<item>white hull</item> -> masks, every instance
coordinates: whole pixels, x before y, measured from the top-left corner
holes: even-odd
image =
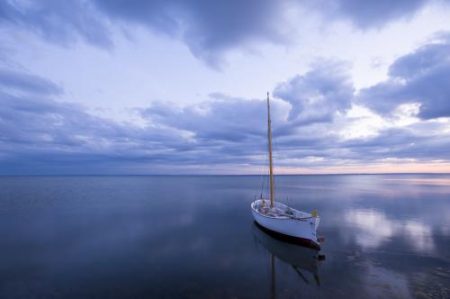
[[[320,217],[293,209],[279,202],[274,202],[274,208],[282,213],[263,213],[260,207],[269,207],[271,201],[259,199],[261,200],[255,200],[251,205],[252,213],[256,222],[263,227],[273,232],[290,237],[311,242],[315,246],[320,247],[316,232],[318,226],[320,221]],[[289,209],[291,213],[289,214],[283,213]]]

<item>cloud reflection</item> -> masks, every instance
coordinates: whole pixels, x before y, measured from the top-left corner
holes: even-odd
[[[355,237],[358,244],[365,248],[377,248],[385,241],[392,237],[394,234],[395,229],[392,222],[383,214],[376,211],[359,209],[361,210],[352,210],[348,212],[345,217],[346,221],[351,225],[356,225]]]
[[[416,220],[403,221],[394,219],[389,219],[383,212],[374,210],[364,209],[356,209],[348,211],[344,218],[347,223],[355,227],[354,234],[357,243],[364,248],[369,249],[374,249],[379,247],[393,238],[398,236],[405,238],[408,243],[418,252],[431,252],[434,248],[434,241],[432,235],[432,230],[430,226]]]

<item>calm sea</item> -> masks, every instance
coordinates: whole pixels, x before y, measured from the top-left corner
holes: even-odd
[[[331,175],[327,176],[282,176],[276,178],[276,191],[279,199],[296,208],[308,211],[317,208],[321,217],[319,234],[326,238],[320,252],[283,242],[271,237],[254,225],[249,206],[260,191],[261,176],[165,176],[63,177],[0,177],[0,298],[430,298],[450,298],[450,175]]]

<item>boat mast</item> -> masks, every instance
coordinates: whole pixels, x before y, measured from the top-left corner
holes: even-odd
[[[268,137],[269,157],[269,164],[270,184],[270,207],[273,208],[274,198],[274,192],[273,175],[273,171],[272,150],[272,137],[271,124],[270,109],[269,92],[267,92],[267,98],[268,118]]]

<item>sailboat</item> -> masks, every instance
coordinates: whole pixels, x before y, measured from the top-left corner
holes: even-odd
[[[274,187],[273,161],[272,154],[272,132],[271,127],[270,104],[269,93],[267,93],[268,133],[269,174],[270,192],[269,199],[261,198],[256,200],[251,203],[251,209],[255,222],[270,233],[274,233],[292,242],[296,242],[316,248],[320,250],[320,243],[317,234],[317,230],[320,220],[320,218],[316,210],[310,213],[297,210],[282,203],[275,200]]]

